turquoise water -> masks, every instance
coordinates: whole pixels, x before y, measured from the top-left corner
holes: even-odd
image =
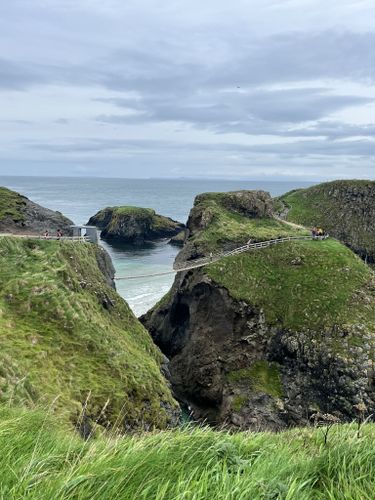
[[[263,189],[275,196],[296,188],[307,187],[313,183],[261,181],[190,180],[134,179],[76,178],[18,177],[0,176],[0,184],[27,196],[34,201],[53,210],[58,210],[78,224],[83,224],[99,210],[107,206],[122,205],[132,205],[153,208],[159,213],[185,223],[196,194],[209,191],[227,191],[243,189]],[[111,255],[118,276],[164,272],[170,270],[178,249],[163,241],[140,248],[102,243]],[[159,300],[169,289],[173,281],[173,275],[118,282],[117,288],[122,297],[126,300],[137,315],[143,314]]]

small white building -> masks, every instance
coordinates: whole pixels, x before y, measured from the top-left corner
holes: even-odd
[[[99,239],[98,235],[98,231],[96,227],[97,226],[77,225],[73,225],[69,227],[71,227],[73,232],[73,237],[84,237],[90,242],[96,244],[98,244]]]

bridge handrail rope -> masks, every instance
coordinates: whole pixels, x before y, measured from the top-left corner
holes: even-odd
[[[265,241],[247,244],[227,252],[217,253],[211,255],[207,257],[203,257],[190,261],[190,266],[188,261],[178,265],[174,265],[173,270],[164,272],[144,275],[140,275],[119,277],[115,277],[115,280],[126,280],[160,276],[167,275],[203,267],[227,257],[240,254],[250,250],[266,248],[278,244],[291,241],[302,240],[324,239],[328,236],[317,237],[311,236],[290,236],[286,237],[280,238]]]

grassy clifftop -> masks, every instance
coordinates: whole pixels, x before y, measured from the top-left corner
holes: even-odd
[[[317,185],[309,188],[292,191],[278,198],[278,208],[285,213],[287,220],[308,226],[322,226],[332,235],[350,247],[362,257],[366,257],[371,261],[375,261],[375,182],[363,180],[338,180]]]
[[[266,322],[293,329],[304,328],[320,329],[333,327],[334,325],[359,324],[372,328],[375,322],[375,277],[373,271],[367,266],[350,250],[336,240],[329,239],[324,241],[301,241],[286,243],[228,258],[207,267],[206,271],[209,276],[229,290],[232,297],[258,306],[264,310]]]
[[[167,410],[176,407],[165,381],[160,373],[161,354],[127,305],[107,283],[98,266],[98,253],[101,249],[92,245],[62,242],[0,238],[0,400],[29,405],[54,403],[57,413],[74,421],[88,398],[87,417],[100,420],[100,424],[112,426],[117,421],[120,427],[165,426],[169,419]]]
[[[364,425],[358,438],[355,425],[335,426],[328,435],[328,443],[324,446],[324,429],[309,428],[277,433],[243,433],[231,434],[202,428],[188,429],[116,439],[99,439],[93,442],[84,443],[74,436],[63,434],[52,419],[40,412],[21,412],[0,407],[1,493],[4,498],[50,499],[55,498],[90,500],[124,498],[131,500],[198,499],[202,500],[293,499],[306,500],[345,499],[372,499],[375,486],[374,472],[375,462],[375,424]]]

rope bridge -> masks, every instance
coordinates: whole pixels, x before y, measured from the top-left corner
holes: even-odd
[[[247,244],[230,251],[212,254],[210,256],[197,259],[190,262],[186,262],[179,264],[174,264],[174,269],[169,271],[159,273],[139,275],[119,277],[115,277],[115,280],[128,280],[162,276],[165,275],[173,274],[203,267],[220,260],[223,258],[240,254],[252,250],[267,248],[271,246],[287,242],[295,241],[319,239],[323,239],[326,237],[301,236],[293,237],[289,237],[279,238],[260,242]]]

